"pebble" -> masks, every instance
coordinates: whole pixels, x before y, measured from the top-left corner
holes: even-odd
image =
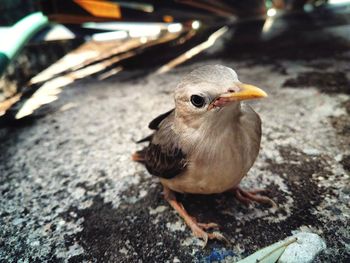
[[[303,232],[293,235],[298,238],[297,242],[290,244],[283,253],[277,263],[312,263],[317,255],[326,248],[326,244],[322,238],[318,234]]]

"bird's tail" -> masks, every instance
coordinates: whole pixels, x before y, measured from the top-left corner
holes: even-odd
[[[136,151],[133,155],[132,153],[132,160],[137,162],[144,163],[145,161],[145,149],[141,149],[143,150]]]

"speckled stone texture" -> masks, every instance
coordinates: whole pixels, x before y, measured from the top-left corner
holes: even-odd
[[[208,262],[217,261],[226,262],[242,258],[259,249],[291,235],[294,230],[310,231],[319,234],[326,242],[327,248],[316,258],[315,262],[349,262],[349,210],[350,102],[349,95],[350,63],[349,42],[343,37],[350,35],[349,27],[338,27],[336,35],[330,36],[323,32],[316,41],[319,46],[282,46],[291,40],[280,41],[275,49],[258,52],[254,46],[244,54],[244,44],[235,46],[229,34],[191,64],[187,64],[163,75],[151,74],[145,77],[120,80],[118,76],[102,81],[87,79],[66,87],[58,100],[37,112],[33,121],[17,127],[7,127],[0,130],[1,145],[0,158],[0,262]],[[223,233],[231,242],[231,246],[211,240],[205,249],[201,248],[202,242],[193,237],[182,221],[163,199],[157,178],[150,176],[140,164],[131,162],[130,155],[140,147],[134,142],[150,133],[146,126],[151,119],[173,107],[172,91],[182,75],[201,65],[217,63],[232,67],[236,70],[241,81],[258,85],[270,94],[267,99],[251,103],[263,121],[263,134],[260,154],[254,166],[241,184],[243,188],[267,188],[269,196],[280,205],[277,209],[256,205],[245,207],[229,194],[206,196],[178,195],[188,212],[203,222],[218,222]],[[306,33],[290,39],[301,39],[310,33]],[[330,79],[323,81],[322,74]]]

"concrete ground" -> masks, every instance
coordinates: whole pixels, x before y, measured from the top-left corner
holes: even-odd
[[[0,174],[0,262],[210,262],[217,261],[226,262],[242,258],[263,247],[286,237],[299,230],[318,233],[326,241],[327,247],[314,262],[350,262],[350,237],[349,220],[350,186],[349,182],[350,162],[350,53],[350,26],[335,26],[330,29],[315,28],[310,31],[295,30],[283,33],[283,27],[277,24],[275,29],[261,41],[251,41],[248,29],[233,28],[217,43],[193,61],[164,74],[120,79],[117,75],[102,82],[90,77],[65,88],[59,99],[35,114],[32,122],[1,129]],[[280,205],[277,209],[257,205],[245,207],[228,194],[209,196],[178,195],[186,209],[203,222],[217,222],[221,227],[221,232],[231,241],[231,245],[212,241],[202,250],[200,241],[193,237],[180,218],[163,199],[158,180],[148,174],[142,165],[131,162],[130,155],[141,147],[134,142],[151,132],[146,127],[151,119],[173,107],[172,91],[180,78],[192,69],[205,64],[221,64],[235,68],[241,81],[258,85],[270,94],[267,99],[251,103],[263,121],[263,134],[260,154],[255,164],[241,184],[245,188],[265,188],[270,190],[269,196]]]

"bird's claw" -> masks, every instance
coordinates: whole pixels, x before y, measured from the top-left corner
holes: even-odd
[[[248,191],[243,190],[239,187],[233,189],[236,198],[244,204],[248,206],[253,202],[261,203],[265,204],[269,204],[271,207],[276,208],[278,207],[276,203],[270,198],[266,196],[260,195],[261,193],[265,193],[270,191],[263,189],[259,189]]]
[[[215,239],[225,242],[228,246],[230,243],[230,242],[224,235],[219,232],[213,232],[208,234],[209,239]]]
[[[203,249],[206,246],[209,239],[213,240],[214,239],[226,242],[227,244],[231,244],[230,243],[224,236],[224,235],[219,232],[215,231],[211,233],[208,233],[203,230],[205,229],[216,228],[220,227],[215,223],[195,223],[197,224],[192,224],[190,227],[192,231],[194,236],[203,240],[204,241],[203,245]]]

